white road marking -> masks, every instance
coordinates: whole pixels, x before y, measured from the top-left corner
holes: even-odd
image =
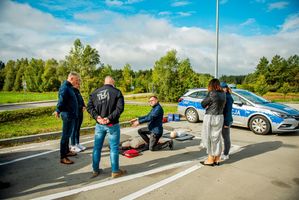
[[[136,192],[122,198],[119,200],[132,200],[144,195],[145,194],[154,190],[165,185],[178,179],[196,170],[201,168],[203,166],[199,164],[197,164],[175,175],[165,179],[159,182],[149,186]]]
[[[165,166],[161,167],[151,170],[144,172],[139,173],[126,176],[115,179],[114,179],[88,186],[66,191],[65,192],[57,193],[49,195],[36,198],[33,200],[45,200],[61,198],[72,195],[82,192],[86,192],[87,191],[101,188],[107,186],[130,180],[157,173],[163,171],[171,169],[180,167],[191,163],[195,161],[195,160],[191,161],[186,161]]]
[[[9,161],[1,163],[0,162],[0,166],[1,166],[13,163],[24,160],[29,159],[35,157],[36,157],[47,154],[60,150],[58,149],[54,149],[56,150],[47,151],[45,152],[32,155],[23,157]]]
[[[33,199],[35,200],[46,200],[62,198],[68,196],[96,189],[126,181],[157,173],[163,171],[184,166],[193,162],[206,159],[207,157],[208,156],[204,156],[196,159],[177,163],[172,164],[144,172],[139,173],[126,176],[118,178],[119,179],[114,179],[88,186],[62,192],[44,196]],[[131,194],[132,198],[128,198],[131,197],[130,195],[122,198],[133,199],[139,197],[157,188],[173,181],[194,171],[202,167],[202,165],[200,164],[196,164],[191,167],[178,174],[163,180],[142,190],[136,192]],[[230,154],[232,154],[240,150],[241,148],[240,146],[236,145],[232,145],[231,149]]]

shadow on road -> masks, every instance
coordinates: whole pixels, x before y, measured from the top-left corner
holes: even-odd
[[[0,166],[0,181],[10,182],[10,187],[0,190],[0,199],[7,198],[15,198],[20,197],[27,199],[24,195],[29,195],[30,198],[50,194],[43,192],[51,190],[51,194],[77,188],[95,183],[96,182],[109,180],[111,175],[110,161],[109,156],[109,151],[107,147],[104,147],[102,154],[102,162],[101,167],[103,167],[104,172],[98,177],[91,179],[91,160],[92,148],[71,158],[76,163],[72,165],[63,165],[59,163],[59,151],[21,161],[6,165]],[[142,172],[171,164],[195,159],[205,155],[205,151],[201,151],[198,147],[198,151],[187,151],[183,153],[179,152],[175,155],[161,158],[158,154],[165,153],[160,151],[154,152],[146,152],[135,159],[140,159],[138,164],[132,164],[124,165],[124,163],[131,163],[127,160],[124,162],[124,159],[129,159],[121,156],[120,165],[126,169],[129,175]],[[190,141],[180,142],[176,141],[173,153],[178,150],[193,146],[199,146],[199,139],[195,139]],[[157,154],[158,159],[153,159],[145,161],[147,153],[152,153]],[[32,155],[44,152],[42,151],[28,151],[20,153],[21,154]],[[17,153],[9,153],[3,156],[10,157],[14,154],[13,157],[18,157]],[[170,150],[161,150],[165,152]],[[6,159],[2,159],[2,161],[6,161]]]
[[[241,150],[235,153],[231,156],[229,160],[225,161],[224,164],[228,164],[243,160],[244,159],[248,159],[248,158],[256,156],[262,154],[272,151],[274,151],[283,146],[283,143],[280,141],[272,141],[270,142],[264,142],[253,144],[248,145],[241,148]]]

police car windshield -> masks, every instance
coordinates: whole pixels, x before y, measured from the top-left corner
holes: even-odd
[[[242,96],[252,102],[258,104],[264,104],[269,103],[269,101],[251,92],[244,90],[240,90],[238,91],[234,91],[238,94]]]

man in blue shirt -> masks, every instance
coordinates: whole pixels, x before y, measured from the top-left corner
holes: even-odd
[[[62,130],[62,134],[60,144],[60,162],[63,164],[73,164],[74,162],[67,158],[70,156],[74,156],[77,154],[75,153],[70,151],[69,148],[69,139],[71,135],[75,128],[76,121],[78,117],[78,103],[73,87],[74,85],[78,84],[80,78],[79,74],[75,72],[71,72],[68,76],[67,80],[62,84],[59,90],[59,94],[57,106],[56,110],[53,114],[58,118],[61,116],[63,123]]]
[[[148,126],[140,129],[139,128],[138,133],[143,139],[146,143],[145,148],[142,150],[148,150],[154,151],[162,149],[167,146],[171,149],[173,149],[173,144],[172,140],[168,141],[167,142],[162,144],[158,143],[160,138],[161,137],[163,133],[163,129],[162,122],[164,113],[163,109],[159,103],[158,98],[155,96],[151,96],[149,99],[149,103],[152,108],[152,109],[148,115],[144,116],[131,120],[131,124],[135,127],[139,125],[140,124],[148,122]]]

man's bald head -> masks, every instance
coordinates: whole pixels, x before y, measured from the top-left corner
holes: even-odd
[[[115,82],[113,78],[110,76],[106,76],[105,79],[104,84],[109,84],[114,86]]]

